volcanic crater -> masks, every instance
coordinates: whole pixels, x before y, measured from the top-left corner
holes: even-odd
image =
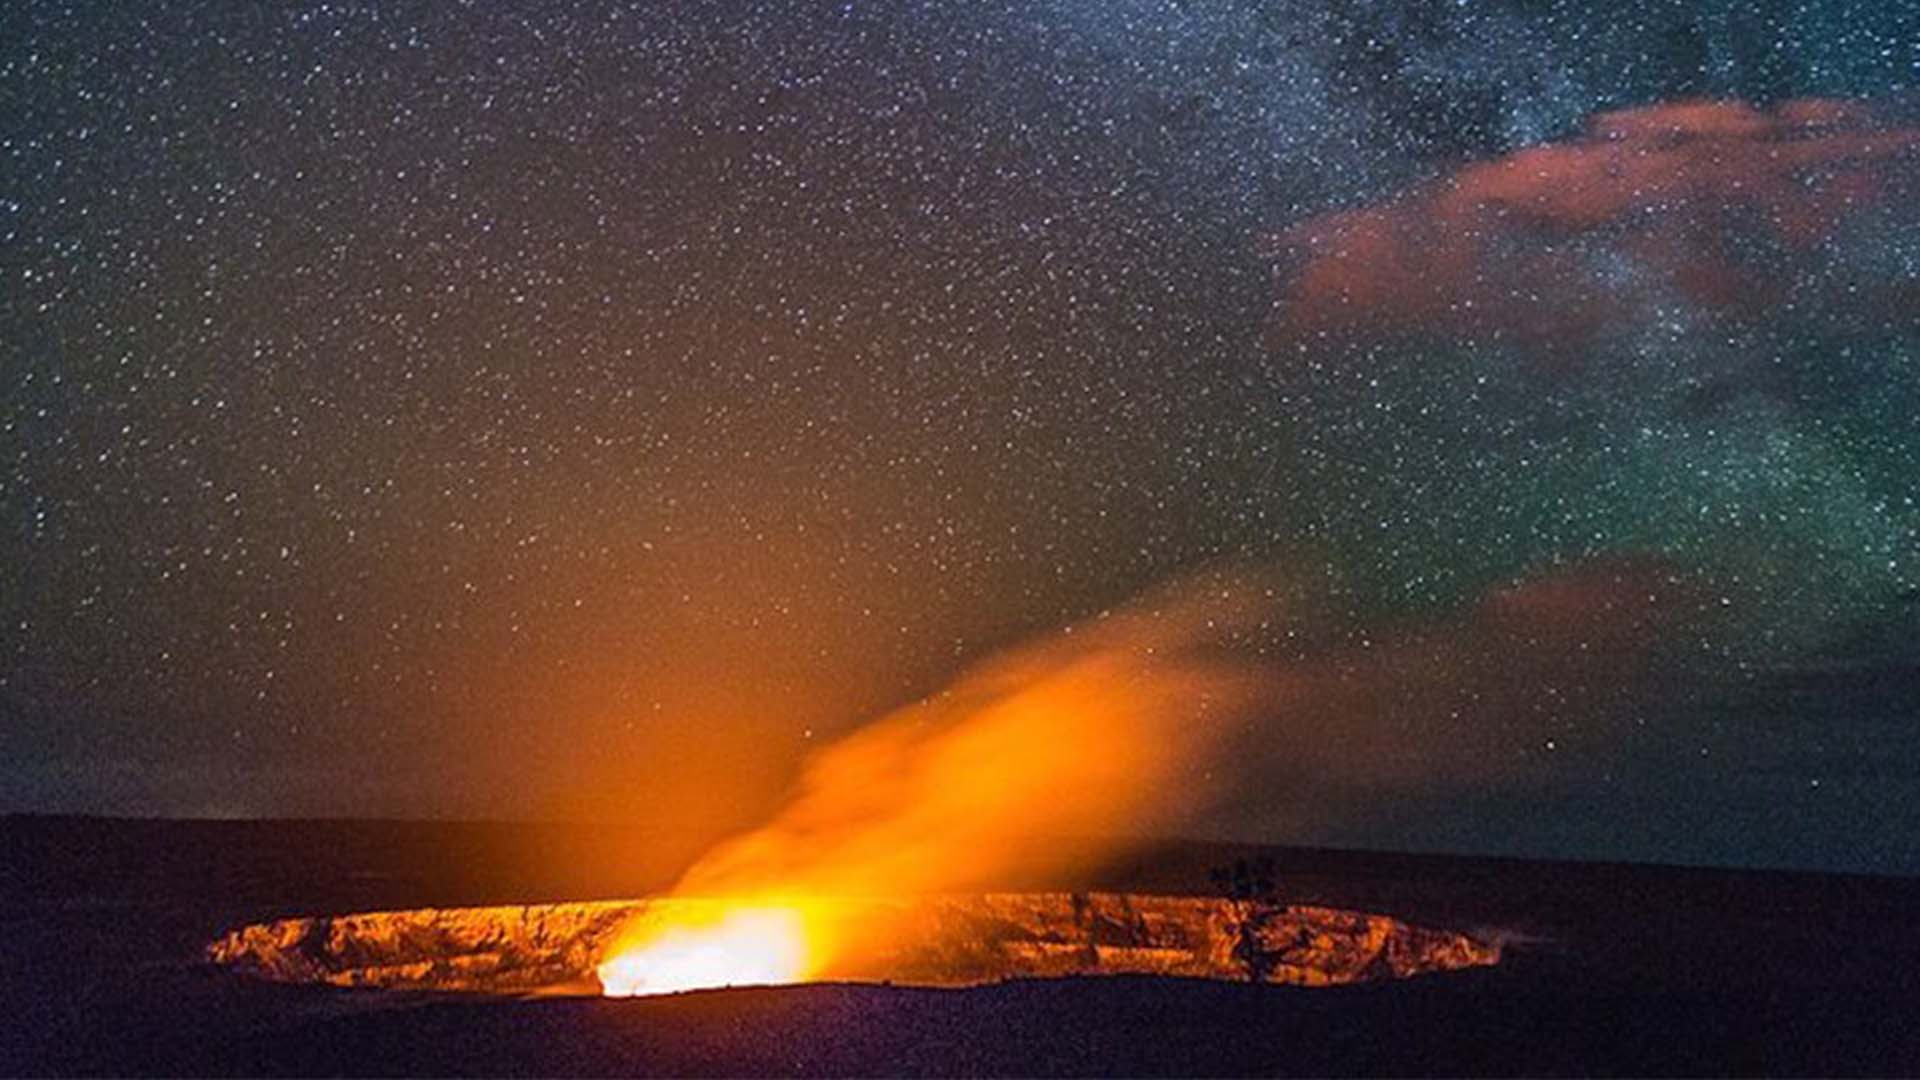
[[[790,978],[720,977],[663,990],[762,982],[841,981],[952,987],[1023,978],[1131,974],[1246,980],[1252,966],[1269,982],[1307,986],[1340,985],[1497,964],[1501,945],[1466,933],[1415,926],[1384,915],[1312,906],[1268,907],[1250,922],[1246,903],[1217,898],[1119,893],[1041,892],[805,901],[807,936],[818,948],[815,960]],[[675,896],[645,899],[382,911],[282,919],[235,928],[207,946],[206,957],[219,967],[275,981],[351,987],[506,994],[660,992],[603,986],[604,964],[628,942],[654,936],[665,927],[710,924],[740,906],[737,901]],[[1244,942],[1250,939],[1260,961],[1249,966]]]

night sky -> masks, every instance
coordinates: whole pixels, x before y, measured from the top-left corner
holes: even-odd
[[[628,4],[14,4],[0,19],[0,809],[182,815],[399,815],[656,821],[717,835],[764,817],[809,751],[1003,649],[1223,565],[1283,582],[1257,647],[1298,704],[1250,731],[1242,763],[1200,833],[1286,843],[1920,872],[1920,8],[1904,3],[1188,2]]]

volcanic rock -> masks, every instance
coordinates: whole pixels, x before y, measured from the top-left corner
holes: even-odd
[[[1248,970],[1233,948],[1250,910],[1241,902],[1211,898],[1095,893],[1034,893],[840,900],[828,905],[831,938],[840,946],[815,978],[955,987],[1023,977],[1138,974],[1245,980]],[[392,911],[284,919],[235,929],[209,945],[206,956],[217,965],[276,981],[353,987],[518,993],[547,990],[597,992],[594,970],[622,931],[637,920],[675,920],[723,902],[688,897],[637,900]],[[1500,945],[1452,931],[1416,927],[1386,916],[1319,907],[1291,906],[1267,911],[1253,924],[1273,982],[1321,987],[1487,965],[1500,961]]]

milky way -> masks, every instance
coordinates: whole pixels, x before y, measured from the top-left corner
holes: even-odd
[[[763,814],[810,748],[1004,648],[1211,565],[1259,566],[1289,582],[1263,653],[1314,687],[1315,719],[1268,741],[1274,784],[1252,784],[1211,829],[1279,841],[1905,870],[1920,868],[1915,595],[1920,594],[1920,13],[1904,4],[1343,3],[331,5],[262,12],[216,4],[21,6],[0,40],[0,808],[148,813],[648,817],[715,833]],[[1662,612],[1615,633],[1609,614],[1646,595]],[[1635,656],[1631,671],[1557,654]]]

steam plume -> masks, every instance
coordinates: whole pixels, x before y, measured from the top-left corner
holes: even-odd
[[[1163,591],[1136,605],[1028,643],[968,671],[942,693],[878,719],[820,753],[805,766],[797,795],[766,825],[719,847],[688,871],[675,891],[695,895],[862,895],[964,889],[1043,856],[1056,868],[1083,866],[1099,859],[1115,837],[1173,825],[1200,806],[1203,771],[1261,698],[1264,679],[1250,662],[1227,647],[1256,626],[1269,603],[1267,591],[1249,581],[1216,579]]]

